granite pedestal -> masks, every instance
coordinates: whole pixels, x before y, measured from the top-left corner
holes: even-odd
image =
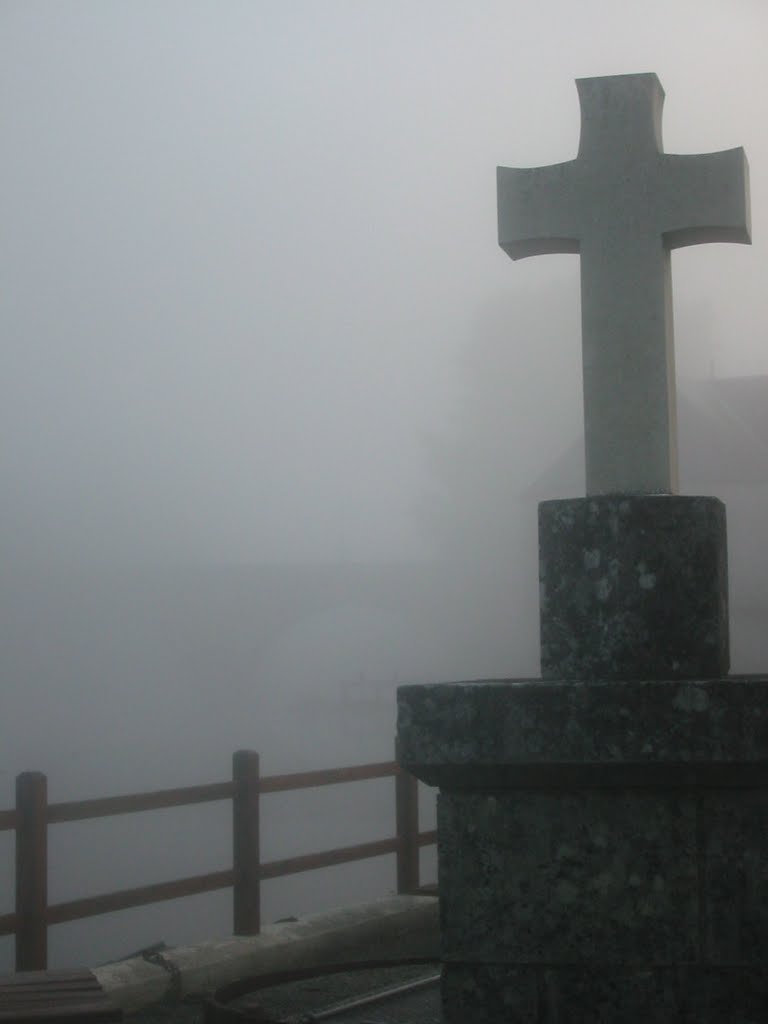
[[[729,671],[727,546],[725,505],[717,498],[673,495],[609,496],[546,501],[539,505],[539,546],[541,669],[543,678],[615,679],[720,677]]]
[[[438,818],[444,1013],[448,1024],[621,1024],[628,1023],[757,1024],[768,1017],[768,677],[726,677],[728,655],[724,512],[714,499],[648,496],[545,503],[540,512],[542,662],[546,673],[567,667],[569,679],[483,681],[401,687],[398,696],[398,758],[406,768],[440,790]],[[633,662],[643,670],[631,678]]]

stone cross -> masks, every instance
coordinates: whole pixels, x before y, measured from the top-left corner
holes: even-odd
[[[747,159],[742,148],[702,155],[673,155],[662,152],[661,120],[664,92],[654,73],[577,80],[581,111],[581,136],[577,159],[536,169],[498,168],[499,243],[512,259],[548,253],[580,253],[581,262],[582,333],[587,494],[675,492],[678,486],[670,261],[670,249],[709,241],[750,242]]]

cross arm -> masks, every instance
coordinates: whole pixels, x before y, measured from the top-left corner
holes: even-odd
[[[497,168],[498,217],[499,245],[514,260],[530,256],[552,253],[578,253],[580,248],[579,229],[575,212],[578,208],[576,160],[535,168]]]
[[[749,244],[751,240],[748,164],[744,150],[739,148],[709,154],[683,155],[663,155],[663,176],[666,182],[662,232],[668,248],[713,242],[737,242]]]

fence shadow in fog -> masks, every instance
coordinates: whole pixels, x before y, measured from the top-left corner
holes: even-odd
[[[261,927],[261,883],[269,879],[389,854],[396,854],[397,893],[419,892],[419,848],[436,843],[436,830],[419,832],[418,781],[393,761],[264,777],[260,775],[258,753],[240,750],[233,755],[233,772],[231,781],[119,796],[49,804],[47,800],[47,778],[42,772],[24,772],[16,778],[16,808],[0,812],[0,831],[16,830],[16,912],[0,916],[0,935],[15,935],[16,971],[47,969],[48,926],[153,903],[233,887],[233,933],[239,935],[257,935]],[[224,870],[48,905],[48,825],[215,801],[232,800],[233,866]],[[260,802],[262,795],[388,777],[395,779],[395,835],[388,838],[262,863],[260,859]]]

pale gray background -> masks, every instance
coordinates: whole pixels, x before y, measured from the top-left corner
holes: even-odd
[[[580,129],[575,77],[655,70],[666,90],[665,149],[682,154],[745,146],[751,165],[754,246],[702,246],[673,253],[678,372],[682,378],[768,375],[765,190],[768,179],[768,9],[762,0],[541,0],[537,3],[433,0],[250,0],[6,0],[0,7],[0,546],[4,584],[0,604],[0,808],[11,805],[15,773],[34,768],[49,772],[52,800],[223,779],[238,745],[261,749],[267,772],[390,757],[393,732],[391,695],[396,681],[536,672],[535,503],[580,492],[578,451],[569,477],[549,471],[581,438],[578,258],[558,255],[512,263],[496,245],[495,167],[544,164],[574,157]],[[179,812],[165,831],[153,816],[63,827],[52,837],[52,899],[62,899],[224,866],[228,858],[226,808]],[[227,896],[222,894],[52,929],[53,962],[96,961],[156,940],[187,941],[227,930]],[[270,826],[267,855],[277,856],[390,833],[385,786],[374,801],[368,831],[352,834],[367,797],[357,789],[321,813],[333,828],[311,834],[289,801]],[[391,862],[300,878],[268,898],[267,916],[305,911],[392,888]],[[298,568],[289,597],[316,586],[322,594],[347,566],[391,568],[374,601],[320,596],[305,617],[265,627],[264,603],[282,591],[287,563]],[[765,506],[750,500],[730,513],[735,602],[764,599]],[[10,837],[0,847],[7,883],[0,895],[0,913],[12,909]],[[738,668],[758,668],[760,645],[734,658]],[[683,451],[682,490],[703,486],[687,472]]]

